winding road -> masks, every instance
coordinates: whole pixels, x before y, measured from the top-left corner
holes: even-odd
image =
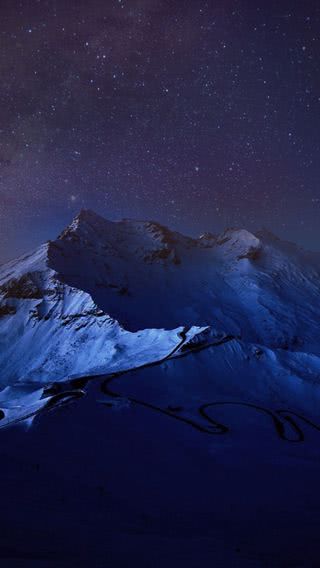
[[[186,344],[187,338],[187,333],[190,328],[184,328],[180,334],[181,340],[177,346],[166,356],[161,359],[151,363],[142,365],[134,369],[129,369],[123,372],[116,373],[112,374],[105,379],[101,385],[101,389],[104,394],[111,398],[124,398],[132,403],[162,414],[186,424],[203,433],[214,435],[221,435],[230,432],[229,427],[217,421],[210,415],[209,409],[226,406],[241,407],[252,409],[266,416],[270,417],[277,435],[280,439],[289,442],[299,443],[305,440],[304,432],[297,422],[297,420],[304,422],[307,425],[320,432],[320,426],[316,424],[309,419],[298,413],[286,409],[272,410],[256,404],[244,401],[216,401],[204,403],[197,408],[198,414],[205,423],[203,424],[187,417],[181,416],[181,407],[171,408],[173,407],[163,408],[131,396],[124,396],[110,389],[110,385],[114,380],[133,370],[139,370],[157,365],[160,365],[168,360]],[[192,346],[179,356],[182,356],[197,351],[220,345],[229,341],[236,339],[234,336],[225,336],[220,340],[209,344]],[[100,403],[110,407],[112,403],[103,401]],[[288,428],[294,436],[288,436],[287,432]]]

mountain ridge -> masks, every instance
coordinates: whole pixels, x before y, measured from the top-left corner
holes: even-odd
[[[181,332],[187,329],[186,342],[204,347],[217,346],[200,354],[188,355],[181,365],[187,377],[193,368],[197,374],[204,364],[208,371],[226,376],[235,394],[239,388],[230,369],[238,368],[248,397],[269,396],[273,390],[280,397],[292,396],[298,405],[297,390],[301,381],[307,390],[306,401],[318,400],[320,368],[320,276],[319,257],[273,237],[252,233],[243,229],[228,229],[219,236],[205,235],[196,239],[182,235],[155,222],[126,220],[113,222],[87,210],[79,213],[59,236],[25,255],[0,267],[0,346],[1,384],[3,388],[11,388],[20,383],[37,385],[68,381],[72,378],[120,373],[164,360],[179,345]],[[176,364],[168,360],[166,365],[173,381]],[[254,381],[256,371],[265,376],[263,385]],[[232,342],[218,346],[221,337],[233,338]]]

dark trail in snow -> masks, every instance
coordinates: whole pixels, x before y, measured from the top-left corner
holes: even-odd
[[[112,398],[125,398],[133,404],[142,406],[156,412],[163,414],[188,425],[201,432],[212,435],[218,435],[230,433],[229,427],[213,419],[207,411],[210,408],[222,406],[239,406],[255,410],[270,417],[279,438],[288,442],[303,442],[305,438],[304,432],[294,419],[293,416],[320,432],[320,427],[310,420],[302,415],[293,411],[287,409],[273,410],[244,401],[215,401],[205,403],[199,406],[197,410],[199,415],[209,424],[204,426],[192,419],[176,414],[184,409],[182,407],[170,408],[165,409],[137,398],[120,394],[110,389],[110,383],[129,372],[130,370],[121,373],[115,373],[103,381],[101,388],[103,393]],[[170,354],[158,361],[149,364],[145,364],[136,369],[131,370],[140,370],[164,363],[168,360],[185,345],[187,338],[186,334],[189,328],[186,328],[180,333],[181,341]],[[190,347],[190,351],[194,352],[220,345],[236,338],[229,336],[217,342],[204,345]],[[286,434],[286,426],[289,426],[297,436],[292,438]],[[108,407],[112,406],[111,402],[100,402]],[[188,355],[189,350],[182,355]]]

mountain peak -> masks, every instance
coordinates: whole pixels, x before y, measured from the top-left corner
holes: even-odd
[[[130,245],[129,240],[131,241],[131,245],[139,247],[144,246],[148,247],[161,246],[173,246],[179,241],[191,243],[195,240],[173,231],[167,227],[153,220],[140,220],[128,218],[115,221],[108,220],[93,211],[89,209],[81,209],[64,231],[58,237],[59,240],[73,240],[90,241],[96,244],[99,241],[110,246],[112,242],[118,248],[119,242],[127,242],[128,246]]]
[[[88,209],[82,208],[73,220],[72,223],[76,223],[78,225],[85,223],[92,225],[99,225],[109,223],[111,222],[102,216],[98,214],[94,211],[90,209]]]
[[[225,230],[218,238],[219,241],[224,240],[232,240],[251,241],[257,239],[257,237],[252,233],[246,229],[242,228],[231,227],[226,229]]]
[[[59,236],[58,239],[64,239],[72,236],[73,237],[76,235],[86,235],[90,232],[94,231],[98,231],[113,223],[96,213],[90,209],[81,209],[77,215],[73,219],[69,225],[65,228]]]
[[[238,260],[246,258],[252,260],[256,260],[260,255],[262,244],[259,238],[245,229],[240,229],[228,228],[217,240],[217,244],[224,247],[224,250],[229,253],[236,256]]]

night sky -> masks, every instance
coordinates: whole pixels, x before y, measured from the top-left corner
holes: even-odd
[[[233,225],[253,230],[265,226],[280,236],[314,249],[319,249],[320,173],[320,5],[318,1],[276,0],[90,0],[0,0],[0,262],[27,250],[56,235],[81,208],[90,208],[111,219],[126,217],[154,219],[193,236],[207,230],[215,233]]]

